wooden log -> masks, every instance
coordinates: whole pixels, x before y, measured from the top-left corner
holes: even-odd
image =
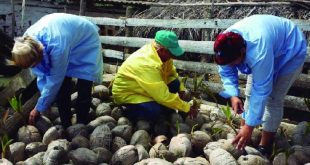
[[[0,78],[0,87],[3,88],[0,92],[0,105],[5,105],[8,101],[8,99],[13,97],[14,96],[16,91],[17,91],[21,88],[25,88],[27,85],[31,83],[31,82],[34,78],[35,77],[31,74],[29,69],[25,69],[27,70],[24,70],[15,76],[14,77],[6,78]]]
[[[184,61],[178,60],[174,60],[174,64],[178,70],[184,70],[196,72],[202,74],[206,73],[207,74],[218,74],[218,67],[216,64],[210,63],[200,62]],[[297,87],[305,89],[310,89],[310,75],[308,74],[300,74],[293,84],[294,87]],[[108,50],[104,50],[104,56],[107,57],[112,57],[120,59],[122,59],[124,54],[119,51]],[[108,64],[105,64],[105,71],[112,71],[108,73],[115,73],[116,68]],[[239,78],[242,80],[246,80],[246,76],[242,74],[239,74]],[[125,54],[125,58],[129,56],[129,54]]]
[[[129,26],[137,27],[142,26],[150,27],[171,28],[197,28],[218,29],[225,29],[229,27],[240,20],[242,19],[186,19],[151,19],[129,18],[124,18],[118,19],[103,17],[85,17],[94,23],[100,25],[107,25],[118,26],[122,27]],[[289,19],[293,22],[300,28],[304,31],[310,31],[310,23],[308,20],[296,19]]]
[[[39,97],[39,93],[35,93],[32,98],[27,101],[22,107],[23,113],[22,111],[22,116],[18,113],[14,113],[13,116],[9,117],[5,123],[5,127],[9,136],[10,137],[14,137],[17,132],[19,128],[28,122],[28,117],[30,112],[35,106]]]
[[[115,45],[122,46],[139,48],[146,44],[151,42],[153,39],[148,38],[130,37],[109,36],[100,36],[101,43],[109,45]],[[200,53],[204,55],[212,55],[214,54],[213,47],[214,42],[212,41],[195,41],[183,40],[179,40],[179,43],[182,48],[187,52],[196,53]],[[307,51],[307,53],[306,62],[310,62],[310,49],[308,46]]]

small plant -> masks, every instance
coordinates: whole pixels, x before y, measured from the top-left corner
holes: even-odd
[[[191,131],[191,135],[193,135],[195,129],[198,125],[199,124],[195,124],[192,128]]]
[[[9,103],[10,105],[14,111],[15,112],[19,114],[22,119],[24,124],[26,124],[26,123],[23,113],[22,106],[21,97],[18,97],[18,100],[15,95],[10,101],[9,99]]]
[[[1,110],[0,126],[0,136],[3,136],[6,132],[5,123],[8,117],[9,111],[7,110]]]
[[[4,158],[6,157],[8,147],[7,149],[7,147],[12,143],[13,139],[11,139],[6,135],[8,134],[6,134],[2,136],[1,139],[1,148],[2,152],[1,157]]]
[[[226,107],[222,107],[221,109],[225,115],[226,119],[224,122],[233,129],[233,131],[237,134],[238,134],[237,129],[236,131],[234,124],[233,126],[232,118],[232,114],[231,109],[228,103],[227,103]]]
[[[215,137],[217,135],[221,134],[223,131],[223,129],[221,128],[212,127],[211,130],[211,137]]]
[[[15,95],[10,101],[9,99],[9,103],[14,111],[18,113],[22,113],[22,110],[21,99],[19,96],[18,100]]]
[[[176,120],[176,122],[175,127],[176,125],[177,134],[181,133],[180,132],[180,127],[179,120]]]

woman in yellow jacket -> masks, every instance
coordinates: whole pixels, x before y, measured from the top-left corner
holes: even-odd
[[[112,92],[114,100],[117,104],[126,105],[125,115],[132,119],[136,119],[155,120],[161,113],[164,108],[162,106],[172,109],[178,110],[187,113],[192,117],[197,116],[197,110],[190,107],[190,104],[184,101],[179,97],[178,92],[182,91],[178,75],[172,61],[173,58],[178,57],[184,54],[184,50],[179,46],[177,37],[175,33],[171,31],[161,30],[156,33],[155,41],[142,47],[131,55],[120,67],[113,83]]]

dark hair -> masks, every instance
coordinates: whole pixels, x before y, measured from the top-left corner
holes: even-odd
[[[220,33],[217,37],[214,43],[215,61],[218,65],[226,65],[230,63],[240,56],[241,54],[241,49],[246,46],[246,43],[241,35],[237,33],[231,32],[228,32],[224,33]]]

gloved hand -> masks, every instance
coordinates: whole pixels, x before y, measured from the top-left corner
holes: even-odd
[[[190,110],[188,113],[188,117],[189,115],[190,119],[193,119],[197,117],[199,111],[198,108],[194,107],[196,106],[192,106],[191,105]]]

